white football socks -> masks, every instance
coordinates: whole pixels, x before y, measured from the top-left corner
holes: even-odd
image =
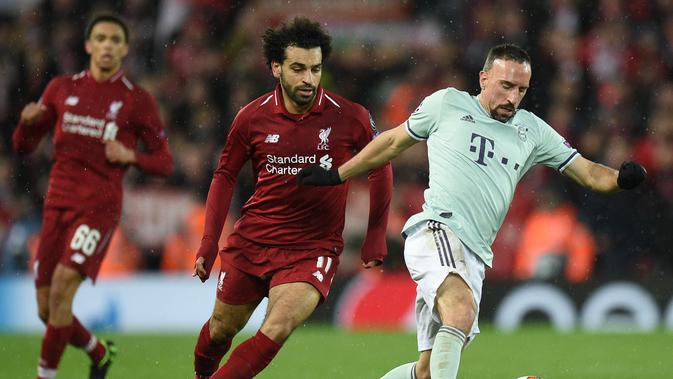
[[[430,359],[430,371],[432,379],[456,379],[460,362],[461,354],[466,338],[465,334],[460,330],[451,326],[445,325],[441,327],[436,335]]]
[[[415,370],[416,362],[412,362],[399,366],[393,369],[384,375],[381,379],[416,379]]]

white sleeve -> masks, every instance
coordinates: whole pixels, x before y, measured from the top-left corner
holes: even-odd
[[[430,134],[436,130],[442,103],[447,90],[440,90],[425,98],[414,112],[410,116],[406,122],[406,129],[408,133],[413,139],[421,141],[427,140]]]
[[[535,162],[555,169],[562,172],[580,155],[577,150],[572,147],[565,139],[548,124],[540,118],[535,117],[539,128],[539,138],[537,146],[537,153],[535,158]]]

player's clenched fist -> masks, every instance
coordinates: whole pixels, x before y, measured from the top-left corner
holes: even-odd
[[[131,149],[125,147],[121,142],[114,140],[109,140],[105,142],[105,155],[108,161],[112,163],[122,164],[123,165],[135,163],[136,160],[135,151]]]
[[[28,125],[31,125],[39,121],[43,114],[47,109],[44,105],[39,103],[31,102],[24,107],[21,113],[21,123]]]
[[[300,183],[304,185],[323,186],[332,186],[340,184],[343,182],[339,175],[338,170],[326,170],[319,165],[311,165],[301,169],[298,174],[298,179]]]
[[[201,281],[204,282],[208,279],[209,276],[204,266],[204,261],[206,260],[202,257],[198,257],[195,262],[194,266],[194,270],[192,274],[192,278],[198,276]]]

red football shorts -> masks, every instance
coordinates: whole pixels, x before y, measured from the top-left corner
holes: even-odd
[[[107,209],[100,210],[96,209],[74,210],[68,209],[45,209],[43,215],[43,221],[34,269],[36,287],[50,286],[54,270],[59,262],[74,269],[95,281],[113,233],[118,223],[118,214]]]
[[[250,304],[258,302],[263,298],[268,296],[269,289],[280,284],[298,282],[305,282],[311,284],[322,294],[321,303],[327,296],[339,262],[338,255],[327,250],[321,249],[311,249],[305,250],[270,247],[255,244],[242,238],[232,235],[228,240],[228,245],[219,253],[222,265],[221,271],[218,277],[217,292],[217,299],[227,304],[234,305]]]

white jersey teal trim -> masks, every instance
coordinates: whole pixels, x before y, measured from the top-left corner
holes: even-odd
[[[516,185],[529,169],[537,164],[542,164],[562,172],[580,155],[548,124],[532,113],[525,110],[518,110],[512,119],[504,123],[494,119],[484,110],[476,97],[451,87],[436,92],[426,98],[406,122],[406,129],[410,136],[417,140],[427,140],[429,168],[429,186],[424,193],[423,210],[406,221],[403,231],[422,221],[434,220],[448,225],[460,239],[488,265],[492,265],[493,255],[491,246],[510,206]]]

